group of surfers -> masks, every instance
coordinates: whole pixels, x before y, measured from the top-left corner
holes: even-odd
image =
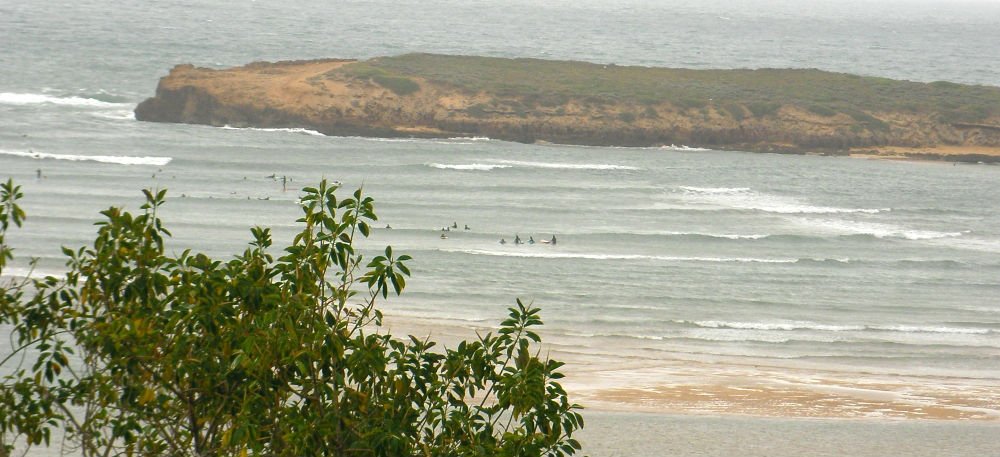
[[[515,235],[515,238],[513,242],[515,245],[526,244],[535,244],[536,242],[531,235],[526,243],[518,236],[520,235]],[[554,234],[550,240],[539,240],[543,244],[549,244],[553,245],[557,244],[557,240]],[[507,241],[503,238],[498,242],[502,245],[507,244]]]
[[[448,237],[445,232],[449,232],[453,229],[459,229],[457,222],[453,222],[450,226],[446,226],[441,229],[440,239],[447,239]],[[536,241],[531,235],[526,242],[521,239],[517,233],[512,244],[518,245],[525,244],[535,244]],[[539,241],[540,243],[553,245],[557,244],[557,239],[554,234],[551,239],[546,240],[544,239]],[[508,243],[505,238],[501,237],[499,244],[504,245]],[[466,223],[463,230],[467,231],[472,230]],[[386,226],[387,229],[392,227]]]

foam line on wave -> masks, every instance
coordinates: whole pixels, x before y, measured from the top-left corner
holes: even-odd
[[[0,155],[4,155],[28,158],[40,160],[45,159],[72,161],[90,161],[104,163],[124,165],[148,165],[163,166],[168,164],[173,159],[170,157],[136,156],[87,155],[61,154],[28,151],[20,151],[0,150]]]
[[[43,94],[29,93],[22,93],[0,92],[0,104],[7,105],[19,106],[42,105],[47,104],[65,106],[104,108],[131,106],[131,103],[108,102],[93,98],[73,96],[62,97]]]
[[[443,249],[439,251],[472,255],[530,258],[557,259],[613,260],[646,260],[680,262],[747,263],[796,263],[800,259],[766,258],[717,257],[658,256],[635,254],[594,254],[551,252],[505,251],[474,249]]]

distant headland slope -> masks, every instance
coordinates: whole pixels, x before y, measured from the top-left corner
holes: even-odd
[[[417,54],[358,61],[336,59],[252,64],[220,71],[179,64],[160,80],[155,96],[136,106],[138,120],[255,127],[303,127],[331,135],[434,137],[482,136],[509,141],[628,146],[686,145],[722,149],[786,152],[812,152],[969,161],[1000,161],[1000,88],[943,82],[923,83],[828,72],[810,69],[697,70],[608,65],[581,62]]]

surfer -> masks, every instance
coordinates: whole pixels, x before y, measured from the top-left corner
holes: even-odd
[[[550,244],[555,245],[557,242],[556,236],[554,235],[553,235],[550,241]]]
[[[457,228],[456,229],[458,228],[457,221],[455,223],[454,221],[451,227],[453,228]]]
[[[440,238],[443,239],[448,239],[448,236],[446,234],[442,233],[441,232]]]
[[[471,230],[469,226],[466,224],[465,223],[464,230],[468,231]]]
[[[535,244],[535,239],[534,241],[532,236],[529,236],[529,239],[528,244]]]
[[[499,244],[504,245],[507,243],[504,238],[501,238],[501,241],[500,239]]]
[[[392,229],[391,225],[387,224],[385,228],[386,229]]]
[[[283,192],[287,190],[286,186],[287,184],[287,176],[282,175],[282,182]]]
[[[519,244],[523,244],[522,240],[518,237],[520,236],[516,234],[515,237],[514,244],[519,245]]]

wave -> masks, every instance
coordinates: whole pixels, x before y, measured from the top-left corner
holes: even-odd
[[[554,169],[583,170],[639,170],[639,168],[631,166],[610,164],[587,164],[565,163],[536,162],[530,161],[501,160],[496,160],[492,162],[508,165],[531,168]]]
[[[830,331],[862,331],[866,327],[862,325],[831,325],[800,321],[792,322],[735,322],[711,320],[700,321],[674,320],[674,323],[685,325],[691,325],[702,328],[723,329],[754,330],[777,331],[809,330]]]
[[[888,326],[867,326],[868,330],[911,333],[934,333],[957,334],[986,334],[993,333],[993,330],[986,328],[971,328],[957,327],[935,326],[899,325],[892,325]]]
[[[462,141],[471,141],[480,142],[491,141],[490,137],[480,136],[475,136],[471,137],[454,137],[448,138],[449,140]]]
[[[167,164],[173,159],[170,157],[155,157],[145,156],[141,157],[133,156],[77,155],[46,153],[30,151],[14,151],[0,150],[0,155],[5,155],[23,157],[37,159],[49,159],[73,161],[90,161],[126,165],[153,165],[162,166]]]
[[[792,198],[773,195],[758,192],[746,187],[710,187],[678,186],[682,193],[690,197],[709,204],[739,209],[761,211],[782,214],[846,214],[857,213],[874,214],[891,211],[891,208],[848,208],[810,205],[799,202]]]
[[[691,232],[679,232],[667,231],[663,232],[651,231],[647,232],[643,231],[625,231],[627,232],[613,233],[611,235],[620,235],[624,234],[631,235],[643,235],[666,236],[709,238],[719,239],[740,240],[752,240],[765,239],[776,235],[766,234],[727,234],[713,233]]]
[[[967,230],[947,232],[928,230],[908,229],[888,224],[870,223],[841,220],[811,219],[805,219],[801,221],[818,228],[840,232],[845,232],[850,235],[866,235],[878,238],[897,238],[909,240],[925,240],[960,237],[971,232]]]
[[[679,320],[673,320],[675,324],[690,325],[702,328],[747,330],[780,331],[810,330],[830,332],[873,331],[909,333],[974,334],[991,334],[993,330],[986,328],[950,327],[944,326],[892,325],[841,325],[823,324],[805,321],[781,322],[736,322],[712,320],[699,321]]]
[[[42,94],[26,93],[18,93],[2,92],[0,95],[0,104],[19,106],[49,104],[65,106],[94,107],[120,107],[126,105],[131,105],[130,103],[110,102],[93,98],[73,96],[61,97]]]
[[[459,170],[468,171],[472,170],[479,171],[489,171],[495,169],[511,168],[513,165],[487,164],[474,163],[470,164],[450,164],[430,163],[425,165],[433,168],[444,169]]]
[[[303,128],[264,128],[242,127],[235,127],[227,125],[220,128],[227,130],[246,130],[251,131],[272,132],[293,133],[304,134],[314,136],[327,136],[317,131]]]
[[[681,146],[671,144],[671,145],[667,146],[665,145],[660,147],[660,149],[675,151],[694,152],[698,152],[711,151],[711,149],[695,147],[691,147],[683,145],[679,145]]]
[[[683,186],[679,186],[679,188],[685,191],[693,193],[716,194],[743,194],[748,193],[752,190],[747,187],[728,188],[724,187],[705,187]]]
[[[130,110],[123,110],[107,112],[96,112],[92,113],[93,116],[104,119],[117,120],[135,120],[135,114],[133,110],[129,109]]]
[[[459,253],[473,255],[530,258],[559,259],[613,260],[648,260],[678,262],[702,262],[725,263],[797,263],[798,259],[751,258],[737,257],[697,257],[675,256],[660,256],[629,254],[593,254],[549,252],[505,251],[474,249],[441,249],[442,252]]]

